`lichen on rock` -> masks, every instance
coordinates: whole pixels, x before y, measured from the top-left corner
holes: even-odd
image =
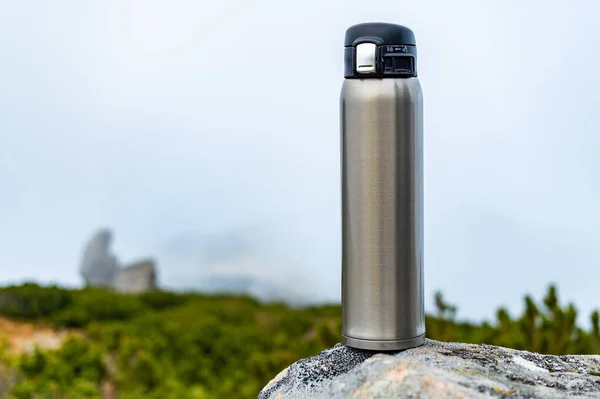
[[[272,380],[259,394],[258,399],[329,398],[431,398],[529,398],[600,397],[600,355],[552,356],[488,345],[449,343],[427,340],[425,345],[404,351],[381,353],[353,349],[339,344],[313,357],[297,361]]]

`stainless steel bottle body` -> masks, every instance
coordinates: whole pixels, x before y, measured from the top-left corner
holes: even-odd
[[[397,350],[422,345],[425,335],[423,281],[423,115],[422,92],[418,77],[405,78],[363,79],[344,79],[341,95],[342,242],[342,335],[344,344],[354,347],[373,350]]]

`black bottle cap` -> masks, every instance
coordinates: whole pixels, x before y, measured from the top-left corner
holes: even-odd
[[[356,45],[366,38],[372,38],[377,40],[379,45],[389,44],[390,45],[405,45],[416,46],[415,36],[411,29],[401,25],[386,23],[376,23],[363,23],[352,26],[347,29],[345,36],[345,47],[355,46]]]
[[[415,36],[411,29],[401,25],[386,23],[363,23],[349,27],[346,32],[344,44],[345,78],[356,78],[360,79],[371,78],[408,78],[417,76],[416,59],[416,43]]]

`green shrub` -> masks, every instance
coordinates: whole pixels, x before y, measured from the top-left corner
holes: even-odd
[[[137,316],[146,310],[146,308],[138,296],[120,294],[107,290],[95,288],[90,288],[83,290],[72,293],[72,301],[68,307],[61,311],[54,314],[51,320],[56,324],[68,327],[82,327],[93,321],[125,321]]]
[[[188,300],[187,296],[170,292],[162,291],[150,291],[140,295],[139,298],[142,304],[153,310],[160,310],[183,305]]]
[[[14,363],[20,378],[10,391],[15,398],[99,398],[101,382],[109,381],[114,385],[120,399],[157,398],[201,399],[229,397],[242,398],[255,398],[258,391],[281,370],[300,358],[310,356],[340,341],[341,311],[339,306],[330,305],[292,308],[283,304],[262,304],[247,296],[179,294],[158,291],[140,295],[124,295],[102,289],[62,290],[57,287],[24,286],[0,289],[14,306],[9,316],[50,321],[60,326],[79,327],[85,338],[68,339],[59,350],[37,351],[20,356]],[[577,312],[574,306],[561,304],[556,288],[551,286],[540,302],[526,295],[524,311],[515,317],[505,309],[499,309],[492,320],[476,323],[457,320],[457,309],[440,294],[435,297],[436,314],[426,316],[428,338],[440,340],[492,344],[555,354],[600,353],[600,317],[598,312],[592,313],[590,332],[576,325]]]
[[[103,360],[103,354],[100,348],[93,345],[85,339],[77,338],[71,338],[66,340],[60,349],[53,351],[42,351],[37,348],[31,353],[22,354],[17,360],[17,370],[20,374],[20,378],[10,391],[15,398],[33,398],[43,394],[52,397],[77,398],[100,398],[100,384],[107,374],[106,366]]]
[[[59,288],[55,286],[43,287],[32,283],[28,283],[20,286],[12,286],[0,288],[0,314],[10,317],[26,319],[39,319],[47,317],[69,306],[72,302],[71,292]]]

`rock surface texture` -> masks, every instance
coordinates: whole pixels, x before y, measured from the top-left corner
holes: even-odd
[[[331,398],[491,398],[563,398],[567,397],[600,398],[600,355],[570,356],[551,356],[487,345],[448,343],[427,340],[424,346],[399,352],[378,353],[353,349],[339,344],[311,358],[299,360],[275,377],[259,394],[258,399]]]

